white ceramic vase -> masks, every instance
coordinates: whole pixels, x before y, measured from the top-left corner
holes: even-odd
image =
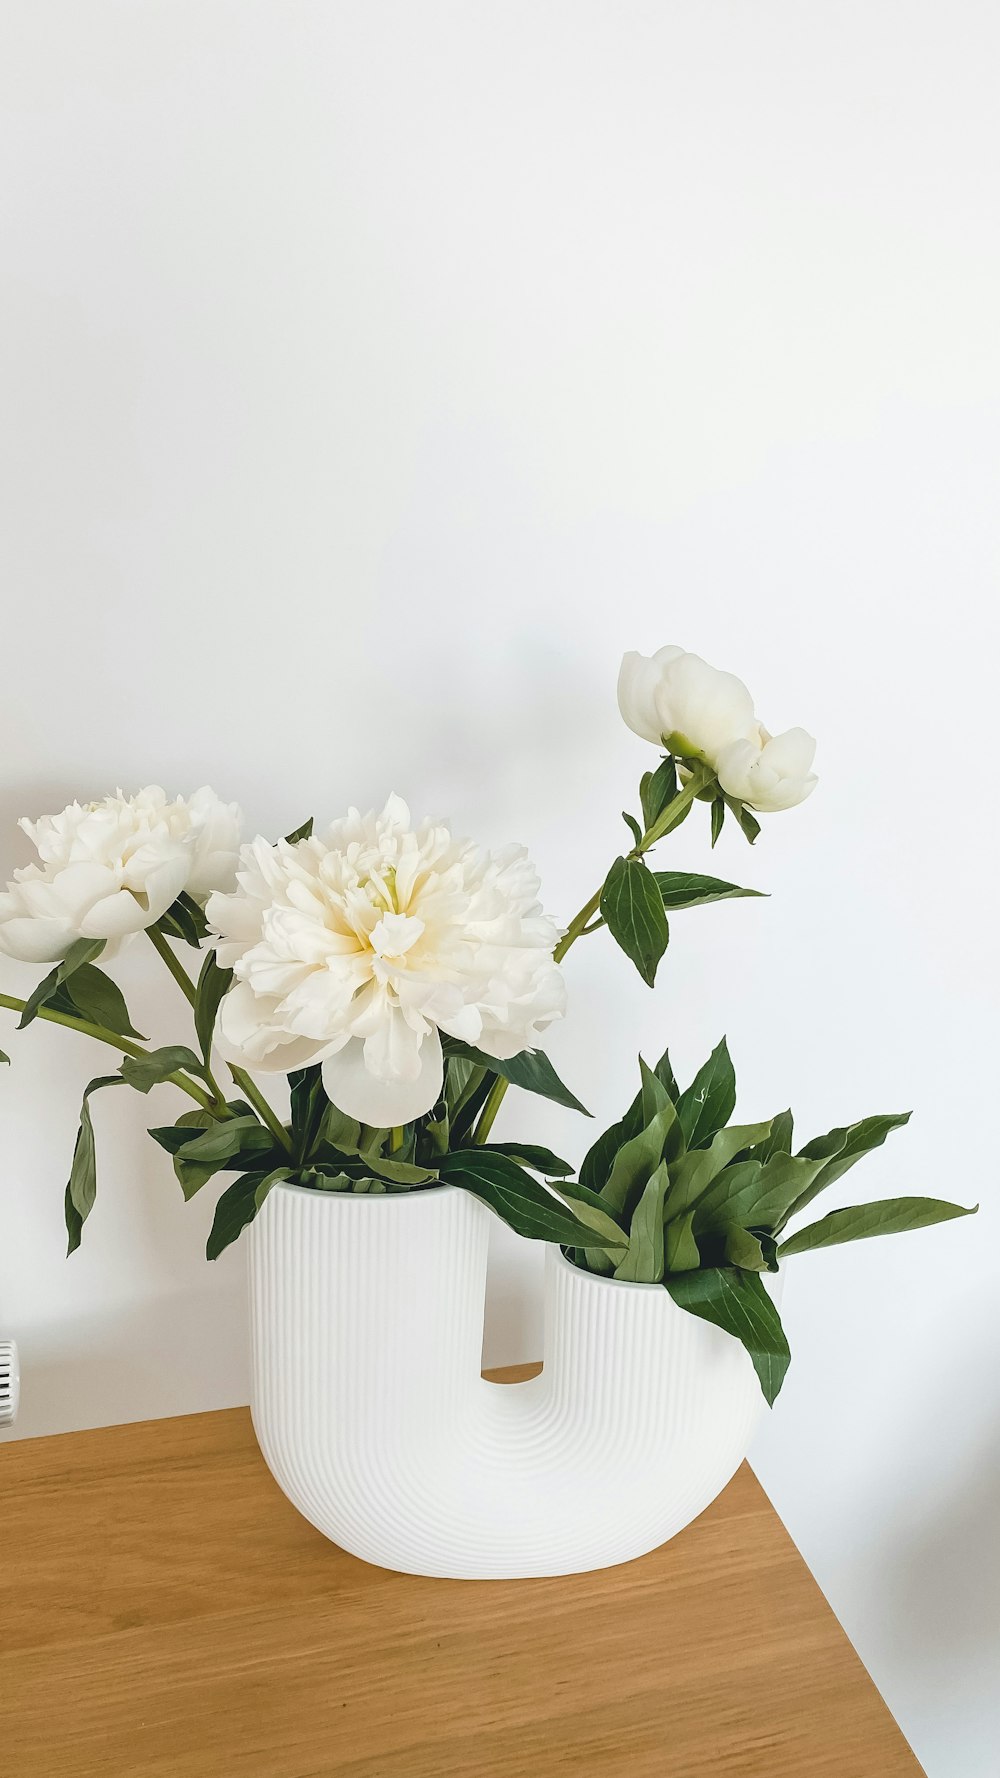
[[[376,1197],[314,1192],[279,1185],[250,1229],[253,1421],[265,1459],[283,1490],[302,1514],[338,1545],[371,1563],[407,1572],[457,1578],[508,1578],[576,1573],[632,1559],[663,1543],[690,1522],[723,1489],[744,1456],[763,1399],[751,1363],[737,1340],[678,1309],[662,1286],[623,1284],[584,1274],[547,1248],[544,1369],[539,1376],[516,1385],[491,1384],[480,1375],[490,1213],[468,1193],[449,1187]]]

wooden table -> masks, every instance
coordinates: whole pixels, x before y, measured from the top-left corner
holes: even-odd
[[[570,1578],[495,1583],[425,1580],[380,1570],[342,1553],[299,1517],[263,1467],[245,1409],[14,1443],[0,1447],[0,1770],[6,1778],[530,1778],[569,1774],[616,1778],[912,1778],[920,1769],[756,1481],[745,1466],[711,1510],[663,1549],[625,1566]]]

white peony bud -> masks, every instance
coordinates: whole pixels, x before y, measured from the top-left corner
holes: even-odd
[[[406,804],[391,796],[380,816],[351,811],[322,837],[273,846],[259,838],[243,848],[236,893],[212,895],[206,908],[220,965],[234,969],[235,983],[221,1003],[216,1038],[222,1057],[255,1068],[285,1072],[321,1062],[328,1097],[347,1115],[378,1128],[403,1124],[432,1109],[443,1083],[442,1031],[503,1059],[534,1045],[541,1031],[564,1011],[565,982],[552,954],[559,933],[537,903],[538,879],[523,847],[489,854],[427,820],[414,830]]]
[[[775,812],[798,805],[810,795],[818,780],[811,768],[817,743],[803,728],[794,728],[773,738],[761,725],[757,725],[753,737],[734,741],[724,749],[717,763],[717,774],[722,790],[760,812]]]
[[[71,804],[57,815],[19,823],[38,851],[40,862],[17,870],[0,899],[0,951],[28,962],[53,962],[63,958],[72,944],[81,937],[115,941],[154,924],[184,889],[198,898],[233,884],[240,840],[240,811],[235,804],[225,805],[205,786],[192,797],[168,803],[164,790],[150,785],[131,798],[118,793],[88,805]]]
[[[623,657],[618,684],[618,705],[628,726],[639,736],[683,757],[699,759],[714,769],[723,750],[735,741],[752,736],[754,729],[753,701],[747,687],[734,675],[719,671],[698,656],[675,646],[666,646],[648,658],[632,651]]]

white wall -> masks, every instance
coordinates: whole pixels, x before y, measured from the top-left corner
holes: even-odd
[[[915,1120],[841,1194],[926,1191],[984,1202],[980,1218],[933,1233],[795,1262],[784,1311],[796,1355],[784,1395],[755,1452],[758,1472],[933,1778],[993,1778],[1000,1722],[1000,1304],[997,1291],[995,826],[1000,132],[995,111],[999,16],[988,0],[694,3],[335,4],[43,2],[6,8],[1,25],[4,667],[0,867],[20,860],[13,817],[151,778],[185,792],[207,778],[267,834],[397,790],[488,842],[524,837],[540,862],[552,911],[572,914],[616,851],[646,752],[617,719],[613,684],[620,651],[678,640],[746,676],[771,727],[802,721],[821,736],[821,789],[808,807],[770,821],[755,853],[727,834],[714,863],[774,898],[681,916],[654,996],[602,936],[571,958],[572,1015],[550,1045],[561,1069],[605,1120],[631,1092],[635,1052],[670,1039],[686,1071],[728,1030],[748,1117],[794,1103],[805,1134],[868,1111],[915,1106]],[[103,1065],[85,1042],[40,1026],[7,1044],[0,1182],[0,1323],[24,1348],[23,1434],[245,1400],[242,1254],[204,1264],[209,1202],[185,1206],[143,1128],[172,1114],[170,1089],[97,1101],[101,1194],[80,1254],[64,1261],[61,1201],[82,1084]],[[498,1360],[538,1350],[537,1255],[506,1238],[495,1280],[488,1354]],[[140,943],[120,969],[143,1029],[182,1037],[183,1015]],[[579,1154],[586,1134],[569,1114],[508,1103],[508,1121]],[[672,844],[675,861],[704,868],[710,856],[692,821]],[[35,977],[5,965],[6,988]]]

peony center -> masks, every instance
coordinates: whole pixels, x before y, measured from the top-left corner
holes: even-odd
[[[404,957],[420,939],[425,930],[424,922],[415,916],[388,911],[378,920],[370,935],[369,942],[373,951],[381,958],[387,961]]]

